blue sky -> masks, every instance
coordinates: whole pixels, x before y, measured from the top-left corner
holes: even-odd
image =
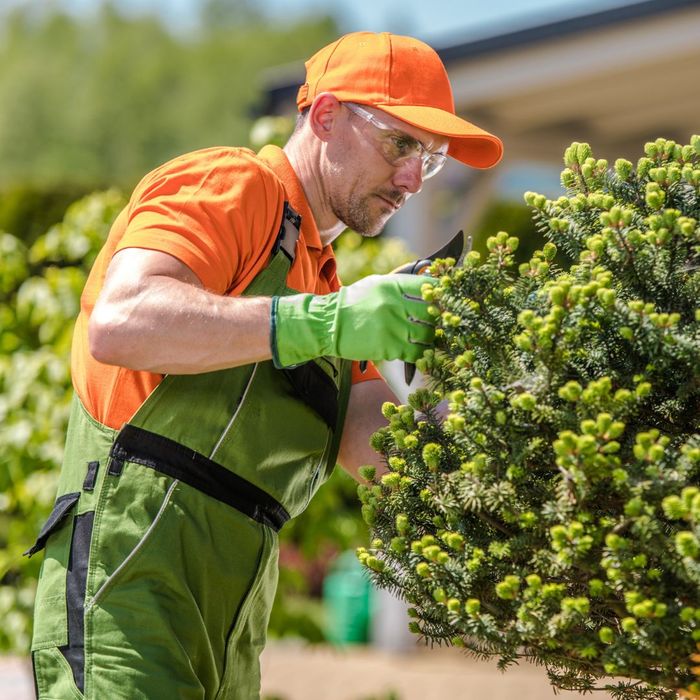
[[[541,0],[337,0],[331,3],[318,0],[262,0],[262,5],[278,13],[284,11],[307,12],[316,9],[333,8],[344,32],[362,29],[412,34],[425,40],[449,43],[450,37],[457,37],[455,41],[463,41],[470,37],[486,36],[566,17],[588,13],[618,5],[629,4],[634,0]]]
[[[439,46],[474,38],[497,34],[524,27],[626,4],[631,4],[634,0],[500,0],[332,0],[252,0],[272,17],[289,20],[317,12],[335,15],[342,31],[369,30],[412,34]],[[157,13],[175,28],[184,29],[192,25],[202,0],[112,0],[115,4],[128,13]],[[41,5],[67,8],[78,14],[91,11],[97,4],[96,0],[0,0],[0,10],[16,6],[32,6]]]

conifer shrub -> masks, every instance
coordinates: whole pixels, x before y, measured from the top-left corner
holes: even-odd
[[[605,160],[594,158],[588,144],[574,143],[565,151],[564,195],[555,200],[528,191],[524,196],[548,242],[523,265],[513,263],[519,239],[502,231],[489,239],[485,258],[472,251],[459,266],[449,258],[432,264],[436,285],[423,287],[437,322],[437,345],[418,362],[429,383],[411,395],[407,405],[383,405],[388,424],[373,436],[373,446],[385,458],[389,472],[379,477],[365,466],[359,493],[373,540],[357,554],[379,585],[395,590],[410,603],[410,628],[428,642],[460,646],[481,658],[498,657],[502,669],[522,658],[544,665],[554,687],[583,692],[601,687],[617,698],[676,698],[678,688],[699,689],[690,662],[700,631],[700,136],[684,146],[662,139],[647,144],[636,166],[621,158],[610,168]],[[562,267],[553,262],[558,249],[576,263]]]

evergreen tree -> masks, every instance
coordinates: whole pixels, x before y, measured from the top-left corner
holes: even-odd
[[[370,466],[362,469],[368,483],[359,487],[364,516],[373,529],[372,544],[358,555],[380,585],[394,589],[412,604],[410,628],[431,643],[460,645],[480,657],[498,656],[503,669],[520,657],[545,665],[553,686],[581,691],[603,688],[620,698],[675,698],[678,687],[697,691],[689,657],[700,637],[700,253],[700,136],[684,146],[662,139],[647,144],[639,162],[595,160],[588,145],[576,143],[566,150],[562,183],[567,193],[553,201],[534,193],[525,193],[537,224],[549,241],[519,268],[513,258],[519,240],[502,231],[489,239],[486,259],[473,251],[459,267],[454,260],[436,261],[431,270],[437,285],[423,287],[438,323],[436,349],[426,352],[419,365],[431,383],[411,396],[407,406],[384,405],[388,425],[375,434],[372,445],[385,457],[390,472],[378,479]],[[564,270],[554,262],[558,247],[577,263]],[[439,402],[447,403],[449,414],[443,419]]]

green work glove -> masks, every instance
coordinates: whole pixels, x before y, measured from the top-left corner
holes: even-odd
[[[353,360],[402,360],[414,363],[433,342],[435,319],[428,314],[428,304],[421,298],[421,288],[426,282],[435,283],[434,278],[405,274],[369,276],[336,292],[325,295],[301,294],[273,298],[271,317],[271,346],[274,364],[278,368],[288,367],[325,355]]]

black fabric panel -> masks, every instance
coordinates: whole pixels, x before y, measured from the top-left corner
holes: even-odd
[[[73,670],[74,682],[82,693],[84,689],[84,608],[88,563],[91,537],[94,519],[94,511],[90,511],[75,517],[66,582],[66,596],[68,631],[68,645],[59,648]]]
[[[240,511],[253,519],[278,531],[289,518],[289,513],[278,501],[258,487],[201,454],[168,438],[132,425],[127,424],[119,433],[110,453],[111,462],[118,463],[130,462],[142,465],[179,480],[203,493]]]
[[[80,495],[80,492],[71,492],[63,495],[57,498],[51,513],[41,530],[34,545],[23,554],[30,557],[44,548],[49,537],[61,524],[78,500]]]
[[[331,430],[335,430],[338,416],[338,389],[334,381],[315,362],[311,361],[293,368],[287,368],[280,370],[286,375],[300,399],[320,416]]]
[[[98,469],[99,465],[99,461],[92,461],[88,463],[86,476],[83,485],[83,491],[93,491],[95,487]]]

